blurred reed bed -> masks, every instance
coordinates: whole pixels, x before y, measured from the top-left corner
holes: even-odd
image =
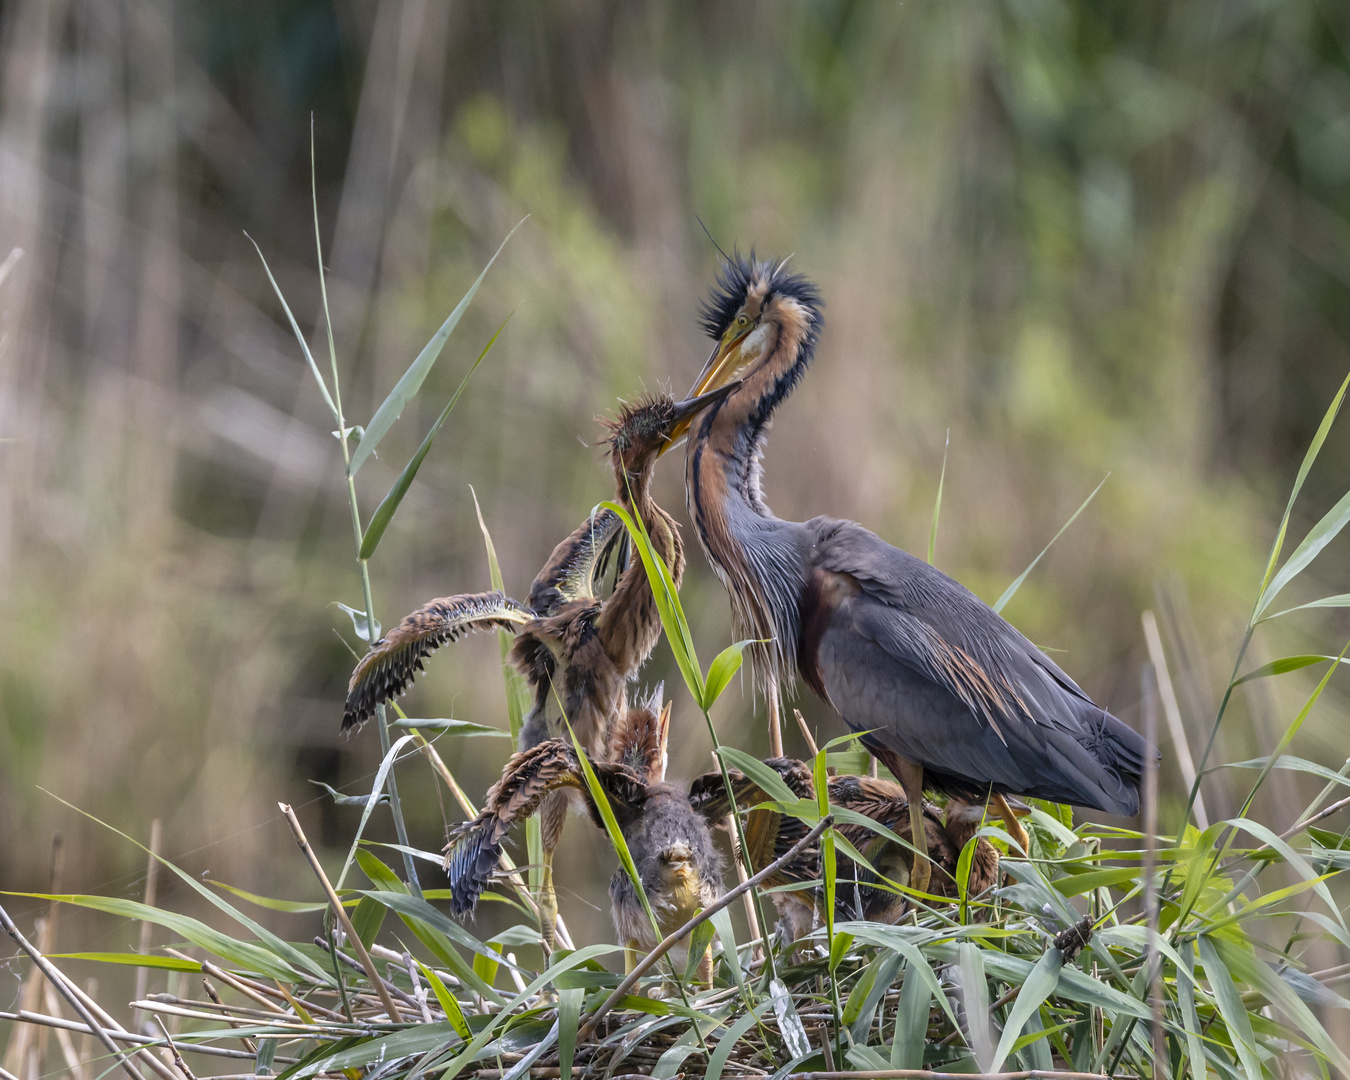
[[[343,848],[359,813],[324,802],[308,779],[349,790],[369,783],[380,757],[374,738],[336,735],[352,630],[330,600],[358,605],[338,443],[243,229],[260,242],[306,333],[319,326],[307,155],[313,110],[331,307],[353,415],[368,416],[516,221],[531,214],[466,317],[451,351],[370,464],[370,500],[387,490],[484,341],[516,312],[383,542],[375,587],[387,614],[487,576],[468,483],[475,484],[510,587],[609,489],[596,452],[578,446],[617,397],[669,381],[682,390],[705,353],[693,317],[714,261],[695,214],[721,242],[797,254],[826,290],[828,330],[810,386],[786,411],[768,468],[770,500],[785,517],[827,512],[858,518],[909,550],[923,550],[950,431],[937,562],[988,599],[998,596],[1109,471],[1106,487],[1031,575],[1006,613],[1116,712],[1142,727],[1143,609],[1154,610],[1181,729],[1198,743],[1215,713],[1283,494],[1349,360],[1345,298],[1350,134],[1344,125],[1346,14],[1308,0],[1267,7],[1210,1],[1106,13],[1062,2],[922,9],[842,4],[605,5],[286,3],[253,20],[224,5],[16,0],[0,14],[0,256],[21,250],[0,285],[0,594],[5,632],[0,678],[0,888],[46,889],[53,832],[64,834],[65,888],[142,895],[144,860],[44,795],[44,787],[143,838],[161,817],[165,851],[187,869],[270,895],[297,895],[309,879],[287,850],[276,798],[299,806],[320,851]],[[454,651],[411,701],[418,713],[505,724],[496,649],[484,640]],[[1268,754],[1316,682],[1304,671],[1240,686],[1219,739],[1225,762]],[[1273,625],[1253,661],[1328,650],[1347,622],[1332,608]],[[1350,443],[1334,428],[1290,529],[1300,537],[1340,495]],[[1325,764],[1341,757],[1345,701],[1333,679],[1293,751]],[[695,558],[683,598],[697,641],[729,641],[722,590]],[[445,822],[431,776],[413,770],[403,793],[411,835],[433,849]],[[1251,811],[1263,821],[1292,823],[1320,784],[1275,773]],[[496,773],[504,747],[468,739],[447,750],[448,763],[471,791]],[[1229,770],[1205,781],[1211,820],[1236,812],[1249,788]],[[712,716],[721,735],[760,730],[735,682]],[[1330,555],[1290,588],[1299,600],[1345,589]],[[1174,827],[1187,787],[1169,752],[1162,778],[1162,824]],[[608,866],[603,838],[567,838],[570,864]],[[672,773],[703,772],[708,747],[690,738]],[[194,894],[168,880],[163,902],[194,912]],[[69,913],[61,933],[88,945],[96,929]],[[656,492],[664,506],[681,505],[677,467]],[[644,678],[681,681],[664,650]]]

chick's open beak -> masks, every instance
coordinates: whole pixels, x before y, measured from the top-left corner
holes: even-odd
[[[708,392],[693,396],[675,404],[672,424],[667,434],[667,441],[660,451],[661,455],[673,447],[684,437],[697,414],[709,405],[723,398],[739,385],[739,380],[728,382]]]

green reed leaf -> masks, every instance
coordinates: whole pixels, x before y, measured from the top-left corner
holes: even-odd
[[[447,340],[458,324],[489,270],[507,243],[525,220],[521,220],[509,233],[465,295],[398,381],[369,422],[353,454],[349,468],[349,475],[354,477],[419,389],[441,352]]]
[[[749,638],[730,645],[716,656],[709,668],[705,683],[704,698],[701,704],[704,711],[710,710],[742,665],[744,649],[754,642]]]
[[[506,319],[488,341],[427,433],[418,449],[406,465],[372,516],[364,534],[358,557],[362,560],[370,560],[428,453],[432,444],[458,402],[469,381],[495,343],[511,316]]]
[[[991,608],[998,614],[1013,597],[1028,576],[1053,545],[1084,511],[1109,478],[1110,472],[1104,478],[1030,564],[1009,586]]]
[[[318,385],[323,399],[335,421],[341,425],[341,416],[309,347],[304,335],[301,331],[278,285],[258,244],[246,232],[245,235],[258,253],[264,267],[266,274],[283,309],[293,332],[301,348],[312,374]]]
[[[1010,1011],[988,1071],[998,1072],[1008,1057],[1030,1018],[1057,988],[1063,964],[1063,952],[1052,945],[1046,951],[1023,983]]]
[[[929,565],[934,565],[936,543],[939,521],[940,510],[945,480],[945,473],[950,442],[950,430],[948,428],[944,445],[944,451],[938,486],[932,515],[927,553],[927,561]]]
[[[1309,472],[1322,447],[1350,386],[1350,375],[1347,375],[1325,413],[1300,466],[1269,556],[1266,568],[1249,625],[1254,623],[1268,601],[1266,597],[1283,545],[1293,507]]]

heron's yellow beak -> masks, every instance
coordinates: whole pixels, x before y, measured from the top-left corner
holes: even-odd
[[[695,395],[675,404],[672,424],[666,436],[667,440],[658,453],[658,458],[683,439],[694,419],[703,409],[714,402],[723,398],[739,385],[739,380],[732,380],[706,393]]]
[[[697,413],[709,404],[723,397],[740,383],[735,377],[739,366],[741,345],[751,328],[747,329],[733,336],[729,333],[714,349],[695,382],[689,398],[677,405],[679,418],[669,434],[669,440],[662,453],[671,448],[683,438]]]

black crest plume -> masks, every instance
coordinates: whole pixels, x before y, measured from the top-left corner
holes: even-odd
[[[748,256],[742,256],[737,248],[719,267],[713,287],[708,298],[700,308],[700,325],[711,338],[720,339],[745,303],[750,286],[756,278],[767,279],[769,286],[765,299],[775,295],[792,297],[811,310],[813,317],[811,341],[813,346],[823,323],[822,313],[824,302],[815,284],[802,275],[792,273],[787,268],[787,259],[776,262],[757,260],[753,247]]]

